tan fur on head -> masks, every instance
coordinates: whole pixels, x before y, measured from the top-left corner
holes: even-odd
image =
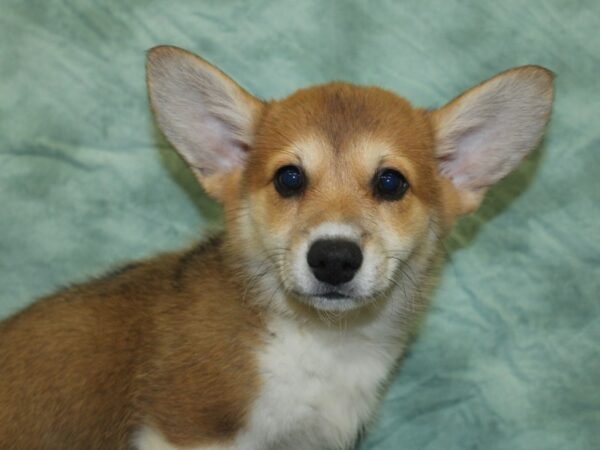
[[[432,137],[414,133],[432,127],[439,174],[451,181],[457,192],[443,194],[453,206],[445,213],[459,215],[475,211],[487,189],[509,173],[539,142],[550,114],[553,97],[552,72],[538,66],[524,66],[506,71],[467,91],[443,107],[428,114],[422,113],[422,123],[408,117],[419,113],[399,97],[374,88],[359,88],[341,83],[300,91],[283,102],[272,102],[267,105],[253,97],[213,66],[187,51],[162,45],[149,51],[147,72],[150,97],[159,124],[164,133],[190,165],[208,192],[217,198],[232,185],[241,183],[238,171],[246,164],[247,150],[253,147],[257,135],[265,141],[264,145],[281,150],[281,143],[269,142],[269,132],[289,143],[318,128],[336,148],[348,144],[352,137],[361,133],[387,141],[397,139],[402,133],[410,131],[417,143],[409,143],[410,149],[420,152],[416,161],[425,158],[424,141]],[[370,97],[376,99],[372,107],[366,107],[363,100]],[[318,95],[323,96],[321,105],[314,103]],[[263,117],[272,122],[258,126]],[[453,189],[445,181],[441,181],[447,191]]]
[[[385,292],[399,269],[393,259],[384,260],[382,255],[393,255],[409,265],[433,252],[434,243],[427,240],[446,233],[457,217],[477,209],[488,187],[507,175],[538,142],[548,119],[552,100],[552,78],[549,72],[536,66],[526,66],[505,72],[468,91],[438,110],[431,112],[415,109],[401,97],[378,88],[335,83],[300,90],[284,100],[265,103],[255,100],[224,75],[203,61],[177,49],[161,47],[150,52],[148,66],[149,91],[160,126],[182,155],[195,167],[205,165],[210,175],[199,174],[199,178],[207,190],[224,201],[227,216],[232,238],[238,247],[246,250],[248,267],[267,264],[279,275],[269,285],[280,285],[289,294],[304,296],[310,276],[302,271],[299,254],[305,251],[310,231],[326,223],[338,223],[353,228],[365,253],[375,255],[365,265],[366,269],[377,266],[377,271],[351,290],[358,299],[372,298]],[[408,181],[410,188],[401,200],[393,202],[380,201],[373,193],[373,177],[382,169],[398,170]],[[272,184],[278,169],[287,165],[299,166],[308,180],[305,192],[296,199],[282,198]],[[246,147],[233,147],[231,143],[244,141]],[[258,259],[257,255],[279,255]],[[222,166],[207,161],[222,161]],[[232,192],[226,199],[222,192]]]

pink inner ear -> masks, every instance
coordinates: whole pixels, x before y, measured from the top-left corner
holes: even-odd
[[[550,113],[552,102],[552,78],[546,70],[533,66],[526,66],[505,72],[468,91],[444,107],[434,112],[434,119],[438,141],[438,151],[441,173],[452,181],[460,190],[473,192],[484,189],[495,183],[512,171],[527,154],[535,148],[541,137]]]
[[[210,150],[210,154],[213,155],[213,160],[209,161],[205,158],[196,158],[196,160],[190,161],[190,165],[203,176],[209,176],[217,172],[227,173],[238,168],[243,167],[247,158],[247,152],[249,147],[245,144],[238,141],[229,141],[207,136],[206,137],[202,146],[206,150]]]
[[[187,130],[185,150],[181,152],[192,167],[203,176],[209,176],[217,172],[227,172],[242,167],[245,163],[249,146],[235,137],[229,126],[221,121],[209,115],[199,107],[195,113],[194,126]]]
[[[506,168],[503,160],[507,155],[498,154],[504,149],[497,149],[494,144],[501,139],[501,131],[493,119],[489,119],[488,123],[466,130],[456,137],[455,151],[447,154],[440,158],[441,173],[452,180],[458,188],[474,190],[487,187],[496,182],[506,174]]]
[[[184,51],[172,48],[163,48],[152,52],[147,65],[150,96],[156,117],[161,129],[180,154],[200,176],[207,177],[219,173],[226,173],[242,167],[247,159],[248,143],[252,142],[253,128],[253,118],[258,112],[262,105],[259,101],[245,93],[236,83],[207,63]]]
[[[545,122],[544,117],[526,116],[513,104],[510,108],[500,104],[504,107],[497,111],[482,111],[471,120],[477,122],[461,130],[458,126],[451,135],[445,137],[445,146],[448,150],[440,159],[440,172],[449,179],[460,189],[474,191],[488,188],[510,173],[519,163],[536,145],[541,135]]]
[[[227,141],[227,140],[222,143],[219,153],[218,151],[219,158],[217,162],[218,166],[218,171],[228,172],[244,166],[247,156],[248,145],[236,140],[232,141]]]

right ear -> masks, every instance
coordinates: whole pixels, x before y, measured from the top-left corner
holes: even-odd
[[[221,201],[239,180],[247,157],[247,150],[253,146],[255,126],[264,104],[248,93],[218,69],[194,54],[172,46],[160,46],[149,50],[147,57],[147,82],[150,100],[158,125],[167,138],[189,165],[208,194]]]

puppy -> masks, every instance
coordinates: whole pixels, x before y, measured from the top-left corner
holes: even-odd
[[[535,65],[506,70],[434,111],[413,108],[406,100],[386,90],[337,82],[300,90],[282,101],[259,101],[209,63],[183,50],[162,45],[149,51],[147,67],[148,92],[159,127],[188,164],[207,193],[224,205],[225,232],[189,250],[133,264],[97,280],[71,288],[41,300],[0,325],[0,449],[273,450],[348,449],[375,412],[381,391],[404,350],[407,336],[423,302],[420,296],[443,239],[459,216],[475,211],[489,187],[508,174],[538,144],[550,114],[553,94],[551,72]]]

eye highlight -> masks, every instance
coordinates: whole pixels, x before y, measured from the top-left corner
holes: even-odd
[[[404,176],[399,172],[393,169],[383,169],[376,173],[373,182],[374,190],[374,194],[378,197],[384,200],[391,201],[398,200],[404,196],[409,186],[408,182]]]
[[[277,170],[273,181],[276,189],[281,196],[286,198],[301,194],[305,186],[305,177],[303,172],[299,167],[292,165],[284,166]]]

